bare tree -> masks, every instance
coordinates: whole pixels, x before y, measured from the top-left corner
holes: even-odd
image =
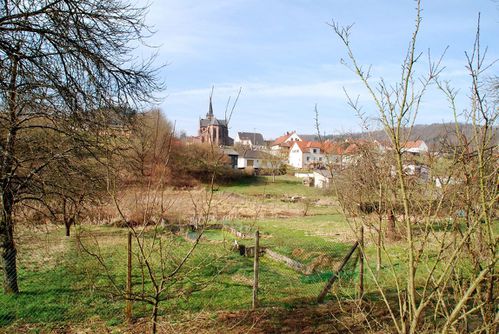
[[[124,158],[125,162],[129,165],[131,171],[139,177],[144,178],[151,175],[155,166],[159,164],[165,164],[165,160],[168,155],[168,151],[172,149],[172,143],[173,137],[172,133],[173,125],[168,122],[159,109],[155,109],[136,115],[128,137],[128,152]]]
[[[429,57],[429,72],[419,77],[414,66],[422,60],[416,46],[421,22],[421,2],[417,1],[415,26],[402,67],[400,81],[391,84],[382,79],[374,81],[370,71],[359,65],[353,51],[350,39],[350,27],[342,27],[333,22],[332,27],[348,52],[348,65],[360,79],[377,109],[378,117],[391,143],[391,154],[393,163],[390,173],[395,182],[390,188],[394,195],[389,206],[400,210],[397,217],[403,226],[403,239],[399,242],[406,255],[402,262],[391,254],[388,248],[383,247],[388,272],[392,274],[397,296],[391,297],[386,282],[381,281],[368,264],[366,267],[392,319],[394,330],[399,333],[415,333],[421,330],[440,332],[475,332],[496,333],[497,320],[491,310],[496,303],[494,292],[495,270],[497,263],[497,240],[491,224],[497,204],[497,166],[492,157],[491,130],[497,118],[497,113],[482,92],[481,77],[487,68],[479,42],[479,28],[472,54],[467,55],[467,66],[471,79],[471,108],[467,116],[475,131],[472,138],[465,138],[460,133],[457,119],[456,92],[450,85],[439,80],[441,58],[435,62]],[[431,171],[438,159],[430,155],[421,157],[430,168],[430,178],[422,183],[407,170],[408,154],[405,149],[415,120],[420,110],[421,100],[431,84],[437,84],[445,93],[456,118],[456,135],[462,143],[455,147],[453,161],[463,170],[447,169],[445,178],[452,181],[438,187],[434,184]],[[358,115],[362,114],[356,101],[347,95],[350,104]],[[465,224],[455,215],[456,209],[464,209]],[[405,266],[403,274],[395,272],[396,262]],[[455,230],[454,237],[450,238],[449,225]],[[478,245],[485,248],[481,252],[473,251]],[[470,264],[474,264],[474,270],[468,271]]]
[[[146,9],[135,7],[126,1],[112,0],[103,2],[98,0],[55,0],[21,1],[5,0],[0,5],[0,141],[1,148],[0,169],[0,196],[1,200],[0,235],[0,245],[5,293],[18,293],[16,258],[13,219],[14,207],[26,200],[35,200],[40,197],[39,186],[43,184],[43,173],[55,163],[71,156],[84,156],[88,158],[98,158],[98,150],[104,148],[105,138],[108,134],[104,129],[122,124],[135,107],[150,100],[161,86],[157,81],[150,60],[144,63],[133,57],[132,50],[150,33],[143,21]],[[47,138],[57,133],[63,144],[52,143],[50,149],[30,153],[29,148],[36,140],[33,136],[34,131]]]
[[[195,151],[193,156],[189,156],[190,163],[199,163],[207,180],[203,200],[197,201],[192,197],[194,216],[190,222],[184,224],[183,228],[194,229],[196,236],[187,242],[165,228],[165,218],[176,198],[166,198],[165,189],[168,184],[165,180],[168,176],[166,168],[160,169],[160,173],[148,181],[140,200],[135,203],[135,209],[141,214],[133,220],[131,214],[125,210],[125,205],[121,203],[118,195],[126,187],[119,187],[119,173],[109,173],[109,193],[121,218],[134,240],[134,256],[136,263],[134,267],[140,274],[140,290],[137,286],[132,292],[127,292],[123,287],[121,279],[108,263],[109,257],[100,250],[98,238],[94,238],[92,243],[85,241],[85,236],[92,236],[84,231],[79,235],[80,247],[95,259],[103,270],[110,284],[110,293],[122,299],[151,305],[151,333],[156,334],[160,323],[161,307],[165,302],[187,297],[207,287],[225,266],[225,252],[208,256],[205,252],[198,257],[196,251],[201,244],[204,233],[212,220],[218,203],[215,199],[216,183],[221,172],[227,168],[225,154],[215,143],[211,142],[199,147],[202,151]],[[178,152],[173,152],[171,144],[174,140],[174,128],[170,128],[170,133],[166,132],[164,128],[160,128],[157,139],[147,139],[148,144],[155,142],[149,150],[155,153],[155,164],[174,169],[183,161],[178,162]],[[231,105],[230,98],[226,108],[226,116],[229,121],[236,106],[240,91]],[[199,273],[208,268],[215,274],[208,279],[200,277]],[[139,126],[143,126],[144,119],[135,118]],[[154,121],[158,111],[145,116],[154,116],[150,120]],[[124,158],[134,159],[134,156],[124,155]],[[167,143],[159,138],[168,138]],[[170,124],[164,119],[163,124]]]
[[[272,177],[272,181],[274,184],[276,175],[280,175],[285,174],[288,157],[287,150],[280,148],[276,150],[272,150],[268,152],[262,152],[262,166],[265,173],[269,173]]]

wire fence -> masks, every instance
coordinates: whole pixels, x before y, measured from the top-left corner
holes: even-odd
[[[259,307],[290,306],[306,303],[314,304],[328,282],[335,274],[353,244],[353,240],[336,241],[331,238],[337,234],[327,223],[320,222],[322,228],[308,228],[312,218],[297,218],[291,226],[289,220],[276,220],[272,222],[236,221],[221,222],[196,229],[192,226],[164,226],[133,230],[131,242],[131,267],[129,272],[128,228],[93,226],[81,228],[69,238],[60,229],[30,230],[18,234],[18,275],[21,293],[17,295],[0,294],[0,333],[22,328],[57,328],[79,323],[90,326],[112,326],[127,321],[126,304],[131,305],[132,319],[150,319],[154,311],[154,301],[158,300],[158,317],[172,317],[183,312],[189,312],[251,309],[254,286],[255,232],[260,231],[260,254],[257,298]],[[355,255],[350,258],[340,274],[338,283],[352,290],[358,275],[357,262],[359,258]],[[3,269],[0,278],[4,280]],[[127,275],[130,282],[128,290]]]

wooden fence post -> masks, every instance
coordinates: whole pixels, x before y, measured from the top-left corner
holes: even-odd
[[[132,320],[132,302],[131,298],[132,292],[132,233],[130,230],[128,234],[127,251],[127,271],[126,294],[126,298],[125,317],[127,322],[130,323]]]
[[[361,300],[364,294],[364,228],[363,224],[360,228],[360,239],[358,253],[359,251],[359,285],[358,298]]]
[[[360,242],[356,241],[348,253],[344,258],[340,266],[337,271],[333,273],[332,277],[331,277],[321,293],[320,294],[317,299],[318,303],[322,303],[324,301],[325,297],[332,286],[334,282],[337,278],[339,274],[343,269],[346,264],[354,252]]]
[[[255,239],[254,260],[254,276],[253,289],[252,308],[255,309],[258,307],[258,296],[259,266],[259,257],[260,253],[259,246],[259,232],[258,229],[255,233]]]

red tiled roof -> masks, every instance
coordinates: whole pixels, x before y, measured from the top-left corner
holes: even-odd
[[[323,151],[328,154],[341,155],[345,152],[342,151],[344,151],[342,147],[336,143],[329,141],[325,141],[323,147]]]
[[[295,131],[293,131],[277,138],[271,145],[271,146],[275,146],[283,144],[289,137],[295,133]]]
[[[297,141],[293,143],[296,143],[302,152],[306,152],[310,149],[312,148],[316,148],[323,149],[324,145],[323,143],[312,141]]]
[[[417,148],[423,144],[423,141],[421,140],[417,140],[415,141],[407,141],[403,147],[408,149],[413,148]]]

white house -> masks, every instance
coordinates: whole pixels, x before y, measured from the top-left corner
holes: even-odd
[[[265,146],[265,142],[263,137],[261,133],[243,132],[238,132],[235,139],[234,138],[234,143],[237,144],[243,145],[252,148],[262,148]]]
[[[324,152],[321,151],[321,143],[317,142],[313,142],[295,141],[291,147],[289,153],[289,157],[288,164],[296,168],[303,168],[313,163],[324,163]]]
[[[267,158],[267,153],[261,151],[253,150],[248,149],[238,156],[237,165],[238,169],[243,169],[249,167],[256,169],[263,168],[271,168],[271,164]]]
[[[300,141],[304,141],[303,140],[295,131],[291,132],[288,132],[284,135],[279,137],[270,145],[272,151],[278,151],[282,149],[283,148],[290,148],[294,142]]]
[[[402,152],[407,152],[412,154],[417,155],[423,154],[428,152],[428,147],[424,141],[422,140],[417,140],[415,141],[407,141],[404,145],[402,149]]]

